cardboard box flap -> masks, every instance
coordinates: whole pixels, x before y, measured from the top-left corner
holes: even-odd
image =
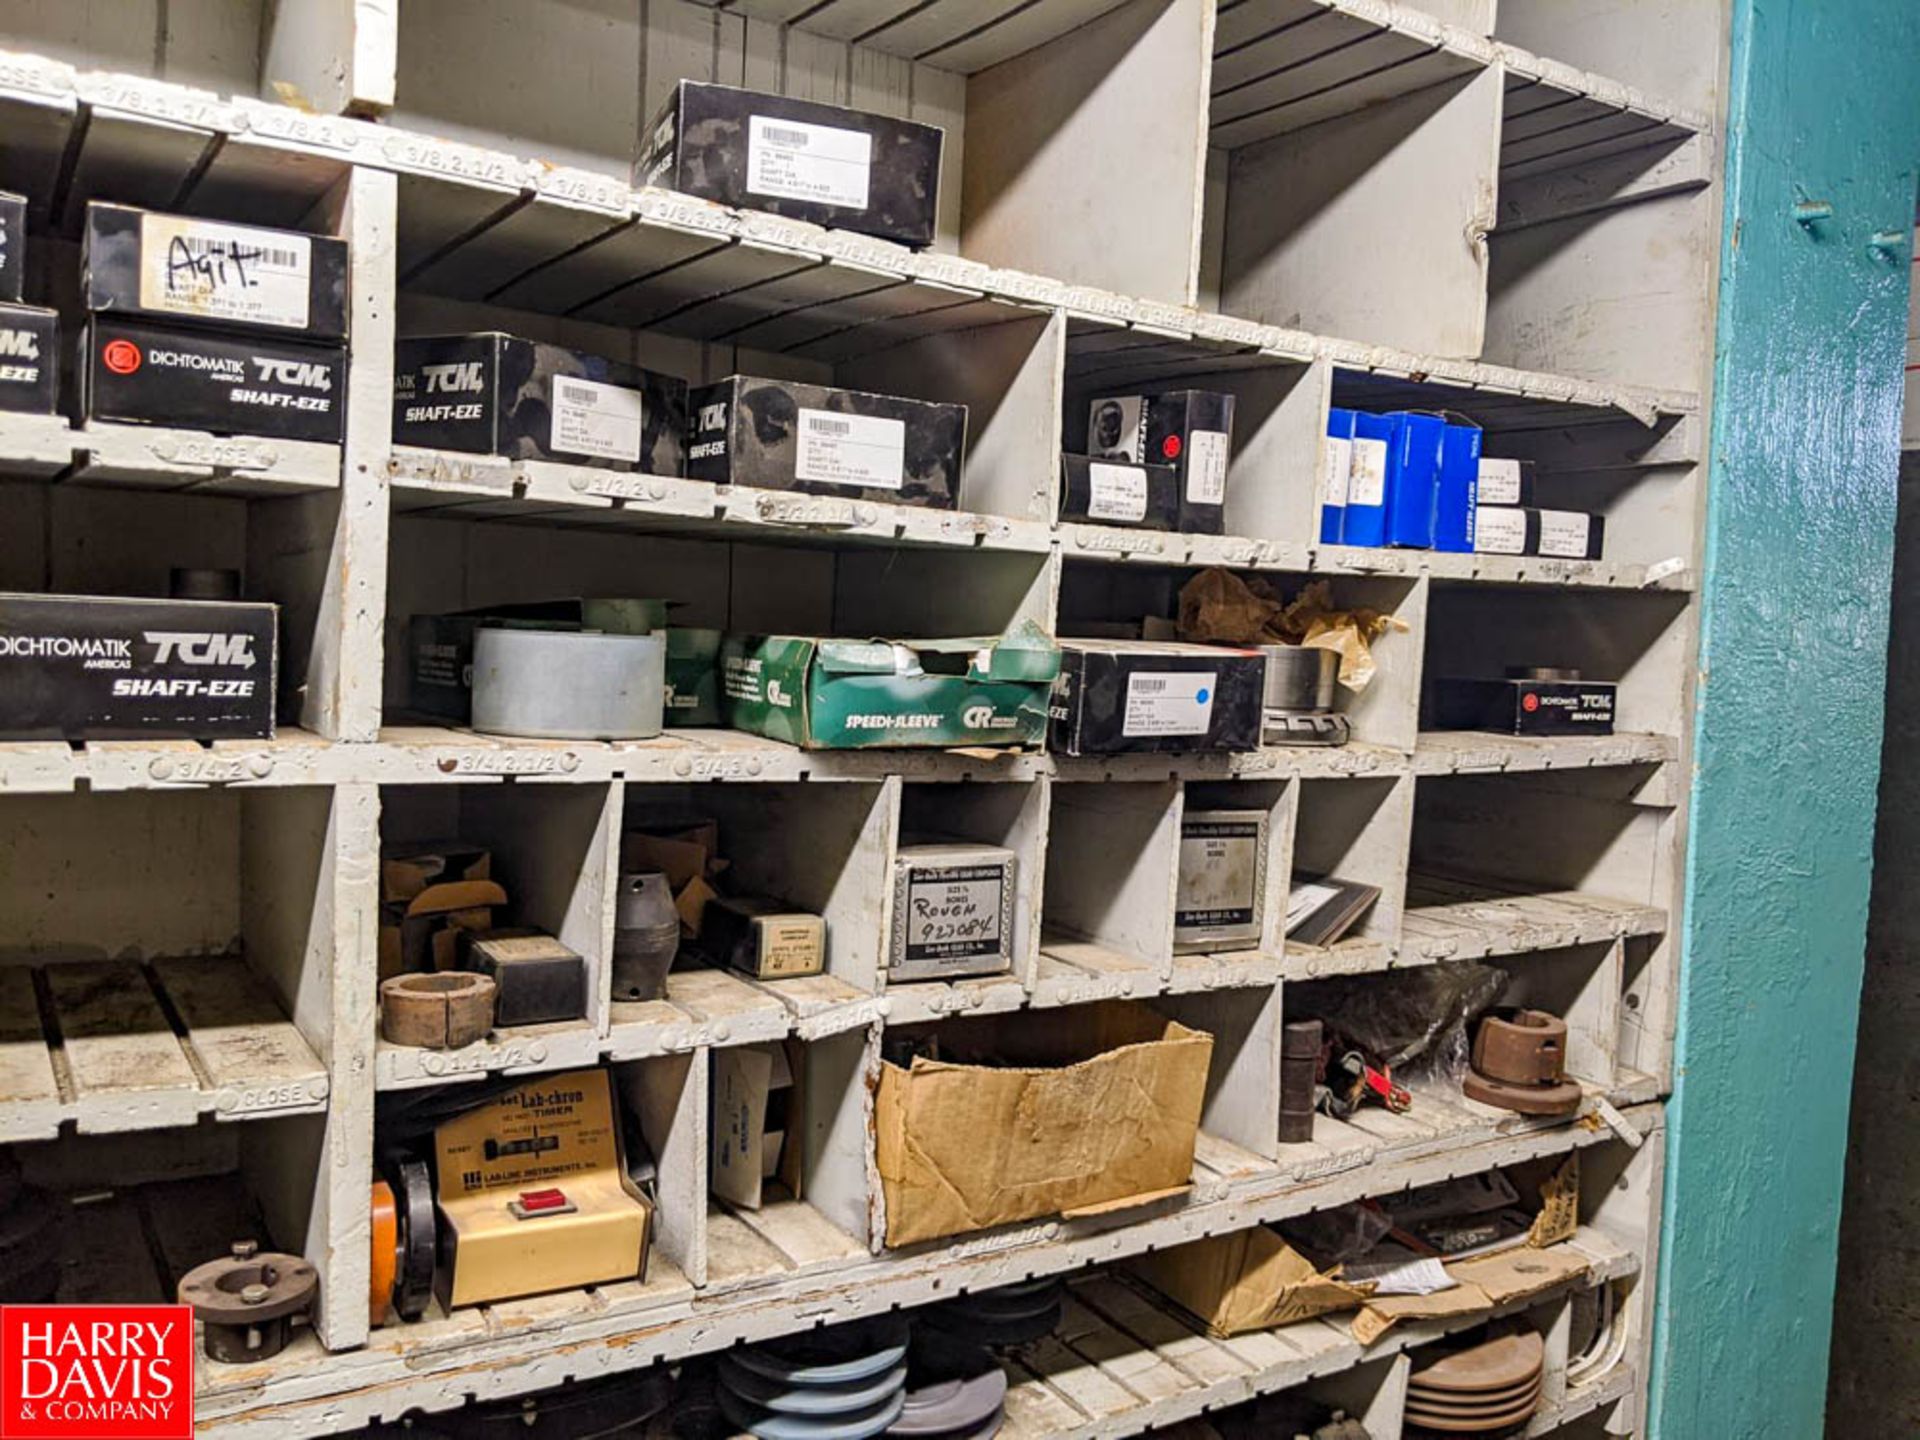
[[[1160,1020],[1155,1038],[1091,1055],[1070,1054],[1064,1064],[1001,1068],[916,1058],[910,1070],[884,1064],[876,1098],[876,1148],[887,1208],[887,1244],[896,1245],[1163,1193],[1189,1182],[1213,1038]],[[1022,1047],[1037,1060],[1044,1043]]]
[[[1129,1047],[1182,1041],[1211,1043],[1211,1037],[1167,1017],[1142,1002],[1104,1001],[1050,1011],[1043,1024],[1008,1025],[1003,1016],[957,1016],[943,1023],[940,1033],[942,1051],[965,1067],[990,1062],[997,1068],[1058,1070]]]
[[[815,647],[815,665],[821,671],[833,674],[866,674],[893,675],[900,670],[891,642],[882,640],[822,639]]]
[[[1059,1213],[1061,1218],[1069,1220],[1091,1218],[1153,1203],[1187,1194],[1192,1188],[1189,1182],[1156,1191],[1124,1196],[1090,1205],[1063,1208]]]
[[[432,885],[458,881],[482,881],[491,879],[491,853],[487,849],[458,841],[438,841],[389,850],[381,856],[382,902],[392,904],[410,901]]]
[[[490,880],[471,880],[450,882],[432,885],[424,889],[407,902],[404,914],[411,917],[506,905],[508,901],[506,893],[498,883]]]
[[[1458,1282],[1454,1288],[1430,1295],[1381,1297],[1370,1300],[1352,1322],[1352,1335],[1363,1345],[1370,1345],[1402,1320],[1421,1320],[1468,1315],[1525,1300],[1583,1276],[1591,1268],[1588,1258],[1568,1247],[1539,1249],[1521,1247],[1447,1263],[1444,1269]]]

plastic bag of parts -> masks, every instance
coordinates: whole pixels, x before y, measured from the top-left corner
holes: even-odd
[[[1287,1242],[1323,1269],[1357,1260],[1371,1251],[1393,1228],[1393,1219],[1380,1209],[1356,1201],[1283,1221],[1277,1227]]]
[[[1387,630],[1406,631],[1409,626],[1398,618],[1368,608],[1342,609],[1335,606],[1329,581],[1311,581],[1289,602],[1282,602],[1278,591],[1260,577],[1245,579],[1218,567],[1199,572],[1180,590],[1177,631],[1182,641],[1238,645],[1285,643],[1331,650],[1339,657],[1338,681],[1353,692],[1364,690],[1378,670],[1370,648]]]
[[[1314,1010],[1342,1046],[1358,1047],[1373,1064],[1391,1069],[1398,1082],[1425,1079],[1457,1085],[1468,1071],[1470,1023],[1498,1001],[1509,979],[1505,971],[1473,962],[1449,962],[1381,975],[1342,977],[1317,983]]]

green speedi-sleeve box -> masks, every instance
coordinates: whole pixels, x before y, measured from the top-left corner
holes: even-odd
[[[1048,696],[1061,659],[1055,643],[1034,625],[1024,622],[1001,637],[902,641],[735,634],[727,637],[721,653],[722,703],[729,726],[809,748],[926,747],[1039,744],[1046,735]]]

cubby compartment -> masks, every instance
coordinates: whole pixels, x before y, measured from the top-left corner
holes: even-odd
[[[420,853],[449,856],[447,868],[429,873],[428,883],[489,878],[505,893],[505,903],[482,906],[470,896],[452,913],[418,909],[427,932],[424,955],[407,953],[422,946],[402,943],[400,931],[381,939],[382,975],[413,972],[428,957],[443,970],[462,963],[462,931],[509,929],[549,936],[580,957],[584,971],[580,1014],[571,1018],[496,1025],[486,1037],[460,1049],[439,1050],[380,1041],[376,1054],[376,1084],[383,1089],[427,1086],[450,1080],[478,1080],[491,1073],[522,1074],[588,1065],[598,1056],[608,1016],[618,811],[614,787],[604,784],[477,783],[385,786],[381,791],[380,835],[384,871],[393,871],[392,858]],[[382,922],[413,904],[405,883],[382,876]],[[488,856],[484,877],[465,857],[478,849]]]
[[[645,1312],[691,1297],[705,1263],[708,1072],[705,1051],[607,1065],[619,1157],[630,1183],[650,1204],[644,1267],[637,1275],[581,1287],[447,1306],[460,1261],[444,1211],[439,1212],[440,1246],[435,1272],[435,1292],[419,1319],[405,1320],[392,1311],[374,1315],[370,1345],[377,1350],[419,1350],[471,1342],[476,1336],[534,1324],[558,1324],[582,1316]],[[492,1078],[481,1085],[425,1088],[380,1096],[374,1117],[374,1174],[393,1183],[403,1216],[408,1200],[397,1179],[404,1161],[423,1164],[437,1200],[446,1182],[437,1172],[436,1128],[531,1083],[540,1097],[541,1079]],[[576,1170],[556,1173],[555,1185],[563,1192]],[[571,1074],[599,1075],[601,1070],[582,1066]],[[567,1093],[552,1090],[562,1104]]]
[[[1619,1073],[1622,979],[1627,941],[1600,942],[1488,962],[1505,973],[1508,981],[1498,1003],[1503,1007],[1540,1011],[1564,1020],[1568,1028],[1565,1067],[1567,1077],[1604,1092],[1614,1091]]]
[[[1289,885],[1309,881],[1342,882],[1378,889],[1378,896],[1346,933],[1331,946],[1321,948],[1290,939],[1285,943],[1289,973],[1311,976],[1379,965],[1398,946],[1406,889],[1406,849],[1414,802],[1413,781],[1407,776],[1385,777],[1311,778],[1301,779]]]
[[[1034,987],[1040,958],[1051,804],[1049,782],[979,779],[942,783],[905,780],[900,789],[899,844],[957,842],[1012,851],[1014,866],[1010,969],[1004,974],[953,981],[969,999],[988,1004],[988,990],[1007,1000]],[[914,913],[901,914],[894,876],[887,876],[886,889],[892,893],[889,933],[902,946],[942,943]],[[977,881],[973,904],[979,906],[997,887],[991,879]],[[899,992],[899,982],[889,982],[889,989]]]
[[[1052,785],[1043,917],[1044,935],[1035,988],[1035,1004],[1068,1004],[1086,1000],[1154,993],[1170,976],[1180,817],[1180,786],[1171,780],[1085,783],[1061,780]]]
[[[1341,552],[1352,565],[1371,568],[1417,561],[1439,576],[1638,587],[1686,583],[1694,565],[1703,425],[1684,397],[1648,394],[1637,397],[1637,414],[1590,397],[1558,399],[1496,387],[1467,388],[1426,380],[1335,368],[1332,387],[1334,405],[1380,414],[1404,409],[1435,412],[1482,430],[1482,456],[1523,461],[1532,468],[1532,506],[1594,514],[1605,524],[1598,561],[1481,552],[1462,554],[1351,549]]]
[[[666,999],[731,1027],[714,1039],[746,1039],[766,1028],[783,1035],[789,1022],[813,1030],[870,1023],[872,1006],[858,1004],[883,986],[887,939],[885,927],[899,788],[891,781],[839,783],[778,782],[744,785],[628,785],[625,790],[621,871],[640,869],[638,834],[682,835],[709,821],[717,827],[717,867],[700,881],[719,894],[766,898],[825,919],[825,970],[819,975],[749,981],[729,970],[683,968],[668,975]],[[617,1025],[645,1019],[647,1003],[617,999],[612,1016]],[[678,964],[695,962],[698,947],[683,939]],[[726,957],[700,954],[699,961],[721,967]]]
[[[442,335],[495,330],[625,361],[700,385],[737,374],[963,405],[968,411],[957,499],[958,511],[742,486],[732,489],[573,464],[509,460],[401,445],[393,461],[399,508],[466,506],[476,514],[580,510],[579,522],[701,533],[809,527],[855,541],[907,540],[970,548],[988,537],[1036,546],[1045,538],[1028,532],[1052,519],[1063,318],[1008,304],[963,301],[937,290],[913,313],[872,298],[822,296],[821,265],[728,292],[684,263],[653,275],[639,257],[590,250],[557,264],[542,264],[532,242],[479,249],[429,197],[401,187],[400,335]],[[862,287],[877,284],[869,272],[852,271]]]
[[[1029,7],[1033,15],[956,16],[935,5],[888,15],[872,6],[829,7],[819,15],[788,5],[718,9],[680,0],[570,8],[544,20],[541,45],[528,48],[519,10],[498,0],[479,6],[441,2],[402,7],[395,123],[626,181],[649,138],[654,115],[679,80],[715,82],[910,118],[945,128],[936,244],[978,260],[1177,303],[1189,298],[1195,242],[1189,212],[1200,185],[1200,145],[1167,145],[1166,134],[1196,134],[1208,9],[1202,0],[1133,0],[1130,4]],[[1117,244],[1101,222],[1139,194],[1165,202],[1138,207]],[[610,226],[581,215],[575,243],[600,241]],[[796,29],[777,22],[794,17],[817,22]]]
[[[1388,627],[1370,646],[1376,672],[1363,690],[1335,686],[1335,710],[1349,717],[1354,742],[1408,753],[1415,745],[1421,657],[1418,640],[1427,608],[1428,582],[1418,575],[1312,577],[1275,571],[1241,577],[1268,585],[1284,603],[1292,601],[1308,584],[1327,584],[1334,609],[1371,610],[1390,618]],[[1198,571],[1183,566],[1068,558],[1062,569],[1059,603],[1059,634],[1064,638],[1139,638],[1144,621],[1164,622],[1167,631],[1179,614],[1179,593]]]
[[[1602,154],[1569,167],[1536,172],[1518,138],[1507,149],[1517,157],[1502,171],[1500,225],[1492,234],[1485,359],[1489,362],[1591,379],[1679,390],[1696,389],[1708,356],[1705,347],[1707,300],[1698,279],[1711,271],[1718,253],[1717,196],[1711,189],[1713,154],[1707,141],[1681,129],[1655,144]]]
[[[1177,874],[1183,878],[1192,869],[1194,887],[1176,882],[1173,989],[1199,988],[1243,966],[1262,979],[1277,978],[1284,947],[1301,782],[1284,780],[1188,781],[1183,786],[1181,844]],[[1251,819],[1265,828],[1257,841],[1195,824],[1203,815],[1222,815],[1225,824],[1244,828]],[[1258,932],[1226,942],[1204,933],[1230,927]],[[1183,915],[1200,934],[1188,939],[1182,932]],[[1248,897],[1255,901],[1250,908],[1240,903]]]
[[[1045,553],[930,550],[910,557],[887,548],[842,546],[830,535],[795,536],[789,543],[718,543],[704,538],[625,534],[594,523],[593,512],[557,511],[533,521],[471,520],[436,514],[399,516],[393,526],[386,615],[385,684],[387,723],[446,726],[450,720],[409,711],[408,631],[412,618],[517,602],[572,596],[651,596],[669,600],[673,624],[751,633],[906,639],[998,636],[1024,619],[1046,627],[1055,587],[1052,558]],[[668,741],[697,731],[667,730]]]
[[[1442,959],[1531,951],[1663,932],[1674,877],[1667,861],[1672,811],[1662,797],[1641,795],[1656,766],[1626,766],[1539,775],[1421,777],[1414,809],[1408,896],[1409,947]]]
[[[1671,964],[1673,939],[1663,935],[1630,937],[1623,942],[1616,1087],[1628,1099],[1664,1093],[1671,1084],[1671,1050],[1676,1022],[1675,1000],[1665,980],[1665,969]]]
[[[1270,1173],[1276,1156],[1279,1100],[1281,995],[1278,985],[1164,996],[1154,1002],[1156,1009],[1190,1028],[1211,1035],[1213,1043],[1195,1158],[1195,1184],[1202,1194],[1237,1180]]]
[[[1502,679],[1514,670],[1543,667],[1572,672],[1580,680],[1615,684],[1614,734],[1680,737],[1685,729],[1687,671],[1692,650],[1691,613],[1685,593],[1591,593],[1555,588],[1504,589],[1493,586],[1434,581],[1427,625],[1425,671],[1429,686],[1451,678]]]
[[[340,507],[336,494],[247,499],[237,496],[0,480],[0,503],[10,518],[0,549],[0,591],[66,596],[164,599],[170,594],[174,570],[231,571],[243,599],[277,604],[277,653],[269,666],[263,654],[242,683],[272,690],[281,727],[300,725],[326,733],[336,723],[324,702],[338,669],[340,640],[324,598]],[[265,741],[214,741],[215,753],[265,746]],[[95,744],[101,764],[111,763],[105,751]],[[178,750],[180,741],[153,742]]]
[[[1224,539],[1094,525],[1078,525],[1065,539],[1067,554],[1085,551],[1177,558],[1252,541],[1303,546],[1318,536],[1319,477],[1331,369],[1323,362],[1289,358],[1268,352],[1075,321],[1068,330],[1062,424],[1064,450],[1069,454],[1087,454],[1093,407],[1105,397],[1193,390],[1227,393],[1235,399],[1224,503]]]
[[[1229,315],[1443,356],[1477,357],[1485,329],[1486,233],[1493,227],[1502,81],[1483,39],[1410,24],[1408,19],[1305,4],[1264,5],[1249,1],[1221,6],[1214,36],[1200,299]],[[1381,260],[1357,277],[1351,262],[1358,252]],[[1383,234],[1396,237],[1385,253],[1378,246]]]
[[[10,1086],[0,1113],[0,1140],[52,1139],[63,1127],[89,1134],[191,1125],[199,1118],[251,1120],[327,1109],[334,1035],[335,921],[330,899],[335,794],[323,788],[14,795],[0,799],[0,994]],[[105,888],[85,883],[104,874],[115,881]]]
[[[874,1037],[864,1028],[810,1041],[777,1042],[781,1057],[770,1065],[741,1065],[732,1051],[716,1051],[700,1060],[713,1066],[712,1148],[701,1171],[710,1187],[719,1147],[741,1132],[740,1097],[765,1092],[783,1072],[792,1081],[777,1110],[764,1113],[783,1117],[786,1127],[779,1157],[761,1184],[757,1205],[722,1200],[715,1188],[708,1198],[704,1284],[711,1295],[850,1265],[880,1247],[877,1235],[870,1236],[870,1215],[879,1202],[871,1197],[870,1160]],[[748,1168],[763,1168],[750,1156]],[[736,1108],[722,1111],[731,1097]],[[737,1078],[722,1076],[723,1065]]]
[[[1727,18],[1716,5],[1674,5],[1661,0],[1500,0],[1493,24],[1494,38],[1631,86],[1644,93],[1710,116],[1717,111],[1722,74],[1721,61]]]
[[[269,6],[227,5],[214,0],[130,0],[106,7],[12,4],[5,12],[9,48],[27,50],[81,69],[119,72],[225,94],[252,95],[326,113],[377,108],[392,99],[392,75],[377,59],[391,53],[392,12],[381,6],[358,4]]]
[[[184,1274],[206,1262],[229,1257],[236,1242],[251,1241],[261,1250],[303,1257],[318,1273],[318,1305],[329,1305],[330,1238],[326,1232],[327,1117],[315,1115],[279,1119],[247,1127],[202,1124],[120,1136],[66,1135],[57,1140],[11,1146],[2,1160],[20,1186],[9,1202],[9,1234],[44,1226],[35,1254],[46,1267],[6,1276],[6,1300],[100,1305],[173,1303]],[[196,1338],[193,1352],[204,1377],[209,1371]],[[312,1344],[308,1328],[295,1329],[296,1343]]]

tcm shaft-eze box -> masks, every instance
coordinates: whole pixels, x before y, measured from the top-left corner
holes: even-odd
[[[496,332],[403,339],[395,348],[394,443],[527,460],[545,460],[667,476],[683,474],[687,389],[683,380],[594,354]]]
[[[291,343],[266,334],[215,332],[94,316],[84,337],[80,403],[84,419],[180,427],[214,433],[336,444],[343,440],[347,361],[344,346]]]
[[[179,601],[60,595],[0,594],[0,740],[185,739],[269,739],[274,733],[276,662],[276,606],[264,603]]]
[[[939,127],[843,107],[709,83],[681,81],[654,120],[646,155],[634,169],[637,186],[668,188],[728,206],[761,211],[924,248],[934,241],[943,134]]]

